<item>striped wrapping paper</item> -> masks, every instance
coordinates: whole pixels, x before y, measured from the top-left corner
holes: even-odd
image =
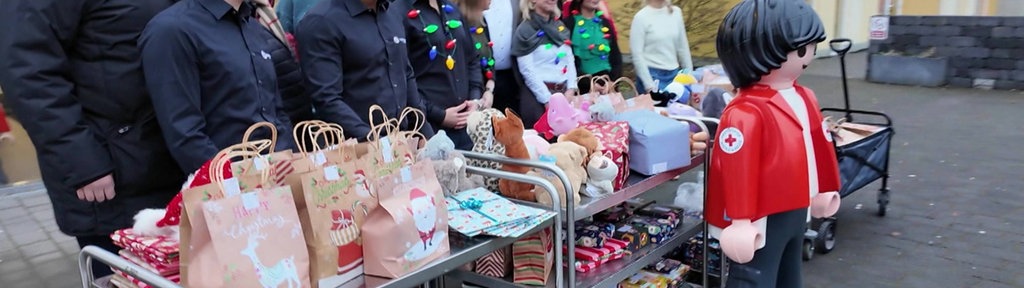
[[[120,276],[133,286],[129,287],[148,288],[153,288],[153,287],[138,279],[122,271],[115,269],[116,277]],[[169,281],[180,284],[180,274],[175,274],[165,277]]]
[[[173,239],[165,236],[149,237],[135,235],[130,227],[126,229],[118,230],[113,233],[111,237],[115,245],[129,250],[142,258],[161,263],[169,264],[177,261],[179,249],[179,243],[177,239]]]
[[[537,233],[518,240],[514,243],[512,248],[514,272],[514,283],[523,285],[544,286],[553,267],[553,242],[551,238],[552,234],[550,227]]]
[[[625,248],[628,244],[628,242],[611,238],[606,238],[604,247],[598,248],[583,247],[577,246],[573,252],[577,260],[574,264],[576,270],[584,273],[592,270],[609,261],[623,258],[626,254]],[[563,247],[563,252],[568,253],[567,247]]]

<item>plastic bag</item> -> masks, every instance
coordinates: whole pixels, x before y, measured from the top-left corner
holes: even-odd
[[[693,215],[701,215],[703,210],[704,198],[704,172],[702,171],[698,173],[698,178],[696,183],[692,182],[681,183],[677,189],[677,194],[674,201],[675,206],[683,208],[686,214]]]

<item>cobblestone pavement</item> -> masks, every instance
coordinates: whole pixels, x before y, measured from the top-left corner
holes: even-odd
[[[877,184],[870,185],[844,199],[839,215],[837,249],[826,255],[818,255],[804,266],[806,287],[1024,287],[1024,230],[1024,196],[1019,192],[1024,185],[1024,153],[1010,145],[1024,143],[1023,93],[1018,92],[888,86],[850,80],[853,108],[889,113],[895,123],[896,133],[892,150],[892,200],[886,218],[875,217]],[[57,232],[51,208],[45,195],[38,187],[16,188],[23,191],[13,196],[3,196],[10,188],[0,189],[0,287],[76,287],[79,280],[75,258],[78,249],[74,240]],[[843,104],[836,58],[818,60],[800,81],[815,90],[823,106],[838,107]],[[863,67],[863,55],[853,54],[848,68]],[[676,182],[667,184],[661,190],[674,192]]]

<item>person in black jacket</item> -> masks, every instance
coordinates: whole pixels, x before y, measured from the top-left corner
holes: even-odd
[[[144,208],[163,208],[179,190],[186,176],[174,165],[154,116],[154,109],[144,85],[136,41],[142,29],[153,16],[174,2],[170,0],[7,0],[0,12],[0,67],[0,86],[4,87],[7,103],[24,126],[36,148],[43,181],[52,204],[57,224],[63,233],[76,237],[80,246],[95,245],[113,252],[117,251],[109,236],[113,231],[132,226],[134,214]],[[110,275],[110,270],[98,261],[92,261],[95,275]]]
[[[278,88],[285,111],[293,124],[314,119],[312,100],[307,91],[305,84],[305,76],[297,59],[297,53],[288,38],[289,34],[285,31],[274,10],[272,2],[265,0],[251,0],[260,12],[256,15],[268,34],[266,45],[273,60],[278,80]]]

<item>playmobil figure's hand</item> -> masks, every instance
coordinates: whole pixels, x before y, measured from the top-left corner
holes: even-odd
[[[751,261],[757,248],[758,244],[764,236],[755,225],[753,225],[749,219],[734,219],[731,224],[722,231],[720,238],[720,245],[723,252],[729,259],[741,264]]]
[[[823,218],[832,216],[838,211],[841,201],[840,195],[836,192],[824,192],[817,195],[812,199],[811,208],[811,215],[816,218]]]

